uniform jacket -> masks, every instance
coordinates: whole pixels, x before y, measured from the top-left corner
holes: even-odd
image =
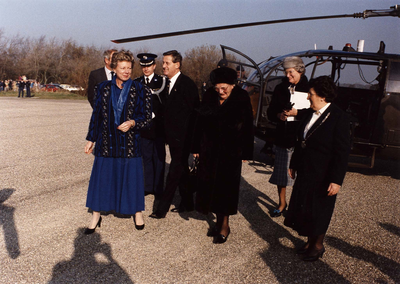
[[[159,95],[155,95],[157,94],[152,94],[152,104],[153,112],[155,116],[152,121],[150,128],[141,130],[141,137],[148,139],[153,140],[157,137],[165,137],[164,130],[164,120],[163,107],[163,103],[165,103],[166,98],[165,98],[167,90],[167,81],[164,88]],[[154,91],[158,91],[162,87],[163,79],[160,75],[154,74],[153,78],[149,83],[148,87]],[[137,81],[144,85],[145,85],[145,81],[144,76],[142,76],[135,79]]]
[[[166,95],[166,102],[164,105],[164,119],[166,142],[171,146],[181,147],[189,145],[190,147],[191,138],[193,131],[195,120],[195,113],[194,108],[199,106],[199,98],[198,89],[195,83],[187,76],[183,74],[180,74],[175,83],[170,93]]]
[[[298,121],[281,121],[277,116],[278,113],[281,113],[290,102],[291,95],[289,89],[290,84],[287,78],[285,77],[282,83],[281,83],[275,87],[271,102],[271,103],[267,111],[268,118],[269,120],[277,123],[275,138],[274,144],[283,148],[287,148],[294,147],[296,139],[296,134],[297,128],[301,119],[303,115],[303,110],[298,110],[298,114],[296,117]],[[306,76],[301,76],[299,83],[295,86],[295,91],[302,92],[308,92],[308,80]],[[295,108],[297,107],[293,106]]]
[[[115,84],[115,78],[111,81],[106,81],[99,84],[96,88],[96,95],[93,112],[90,120],[89,129],[86,140],[95,142],[94,156],[121,158],[131,158],[141,156],[140,141],[140,130],[149,126],[151,121],[152,106],[151,101],[151,93],[149,89],[138,82],[133,81],[121,114],[120,122],[117,126],[114,121],[115,117],[114,115],[113,104],[111,96],[111,84]],[[137,124],[125,133],[117,129],[118,125],[128,120],[134,120]]]
[[[95,86],[100,83],[108,80],[104,67],[103,67],[92,71],[91,72],[89,76],[87,93],[87,97],[89,102],[93,109],[94,106]]]

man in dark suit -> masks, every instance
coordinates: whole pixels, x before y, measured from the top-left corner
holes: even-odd
[[[154,116],[151,125],[149,129],[144,129],[140,130],[141,138],[142,158],[144,171],[145,193],[148,194],[154,194],[157,200],[163,192],[164,183],[165,161],[166,153],[165,149],[164,124],[162,108],[162,104],[165,100],[164,91],[166,91],[166,79],[154,73],[156,66],[156,61],[157,55],[149,53],[141,53],[136,56],[140,59],[139,63],[144,75],[135,79],[145,85],[152,89],[152,107]]]
[[[103,53],[105,66],[101,68],[91,71],[89,78],[87,92],[87,97],[89,102],[93,109],[94,105],[94,99],[95,95],[94,90],[96,85],[104,81],[111,80],[112,78],[112,69],[110,65],[111,63],[112,54],[118,50],[115,49],[109,49],[111,50],[107,50]]]
[[[198,89],[195,83],[187,76],[181,73],[182,61],[182,56],[178,51],[174,50],[163,53],[163,72],[169,79],[168,93],[166,101],[164,105],[164,120],[166,141],[169,146],[171,161],[169,171],[167,177],[165,190],[159,203],[156,210],[149,217],[160,219],[165,217],[173,200],[178,185],[181,198],[181,204],[176,208],[172,209],[173,212],[177,212],[190,211],[194,209],[193,198],[193,194],[187,187],[188,176],[189,172],[188,167],[188,160],[190,152],[190,147],[195,117],[194,109],[199,105],[199,100]]]

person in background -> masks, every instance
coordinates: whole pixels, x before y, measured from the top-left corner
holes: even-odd
[[[195,157],[199,157],[198,173],[198,187],[196,197],[196,210],[205,214],[212,212],[216,214],[217,220],[215,227],[210,228],[207,235],[214,237],[213,243],[225,243],[230,233],[229,216],[237,213],[242,164],[242,160],[249,160],[253,158],[254,138],[252,109],[248,93],[236,85],[237,79],[235,70],[227,67],[222,67],[213,70],[210,76],[215,92],[210,94],[204,99],[199,107],[192,148]]]
[[[107,50],[103,53],[105,66],[95,70],[91,71],[89,76],[87,92],[87,97],[89,102],[93,109],[94,105],[94,101],[95,99],[94,97],[95,93],[94,89],[96,85],[104,81],[111,80],[113,75],[112,72],[113,72],[111,66],[111,61],[113,53],[117,51],[116,49],[109,49],[111,50]]]
[[[20,78],[20,79],[18,83],[18,97],[20,97],[20,95],[23,99],[24,95],[24,91],[26,86],[26,78],[27,77],[23,76],[21,77]]]
[[[288,175],[288,168],[291,156],[294,150],[296,135],[296,131],[303,113],[305,109],[298,110],[291,105],[292,96],[295,96],[295,91],[300,92],[308,92],[308,80],[305,74],[305,66],[301,58],[293,56],[294,57],[286,57],[283,62],[283,66],[286,76],[280,84],[275,87],[270,105],[267,111],[268,119],[277,123],[274,145],[273,149],[275,153],[275,159],[273,173],[270,178],[269,182],[276,185],[278,189],[279,205],[270,213],[271,217],[280,217],[287,207],[286,196],[286,186],[292,186],[294,182]],[[288,121],[288,117],[293,117],[298,120]]]
[[[247,79],[246,73],[244,67],[241,65],[237,65],[236,68],[238,86],[241,88]]]
[[[142,155],[144,171],[145,194],[154,194],[157,200],[163,192],[164,186],[165,161],[166,155],[165,144],[164,123],[162,107],[165,102],[166,78],[164,80],[161,76],[154,73],[156,66],[156,61],[157,55],[150,53],[141,53],[136,56],[140,59],[139,63],[143,72],[143,76],[136,78],[135,80],[149,87],[154,93],[152,96],[152,102],[154,118],[152,119],[152,123],[149,129],[142,129],[141,133]]]
[[[26,97],[31,97],[31,82],[25,78],[26,95]]]
[[[181,73],[182,63],[182,57],[180,53],[174,49],[163,54],[163,73],[170,79],[166,103],[164,105],[164,121],[166,138],[166,142],[169,146],[171,161],[167,176],[165,190],[157,207],[150,217],[158,219],[165,217],[173,200],[178,185],[181,201],[178,207],[172,209],[172,212],[181,212],[194,210],[193,192],[188,187],[188,178],[189,174],[188,161],[190,153],[190,147],[193,131],[195,119],[195,113],[194,109],[199,106],[199,96],[198,89],[194,81],[187,76]]]
[[[350,148],[350,124],[346,113],[332,103],[336,95],[336,86],[330,77],[322,76],[310,81],[310,88],[308,96],[311,108],[306,110],[305,117],[299,126],[296,145],[289,167],[289,174],[292,179],[297,175],[284,224],[294,229],[302,236],[307,236],[307,243],[301,248],[296,251],[304,256],[303,261],[314,261],[322,257],[325,251],[323,241],[333,213],[337,194],[341,187],[346,173]]]
[[[141,157],[140,130],[150,126],[152,114],[151,103],[151,93],[149,88],[130,78],[134,62],[134,57],[130,51],[121,50],[112,57],[111,67],[116,75],[112,80],[103,82],[97,85],[93,111],[89,126],[89,130],[86,138],[88,141],[84,149],[87,154],[94,153],[95,157],[88,189],[86,206],[93,211],[92,219],[84,234],[92,234],[97,226],[100,227],[102,219],[99,211],[114,211],[121,214],[134,215],[135,228],[139,230],[144,229],[144,222],[142,212],[144,208],[144,191],[143,166]]]

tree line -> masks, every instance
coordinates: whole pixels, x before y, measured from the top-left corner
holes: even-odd
[[[0,82],[8,79],[17,80],[20,76],[25,75],[28,79],[37,81],[42,84],[55,83],[62,83],[81,86],[86,89],[87,87],[90,71],[104,66],[103,59],[103,53],[106,48],[101,48],[94,46],[84,46],[77,43],[73,39],[63,40],[42,36],[38,38],[22,37],[18,35],[11,37],[4,37],[4,31],[0,29]],[[215,69],[218,62],[222,57],[221,52],[215,45],[204,45],[190,49],[183,54],[183,58],[182,71],[194,80],[200,89],[203,83],[208,81],[210,72]],[[132,77],[133,78],[143,75],[136,59]],[[157,64],[156,73],[162,74],[162,54],[156,59]],[[130,51],[135,55],[141,52],[155,52],[141,49],[142,50]],[[179,51],[179,47],[175,48]]]

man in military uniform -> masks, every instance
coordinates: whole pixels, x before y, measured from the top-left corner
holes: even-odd
[[[157,55],[149,53],[141,53],[136,56],[140,59],[139,64],[141,65],[143,76],[137,78],[136,80],[152,89],[153,120],[150,128],[141,130],[142,157],[144,168],[145,194],[154,194],[156,198],[160,197],[163,192],[164,183],[165,161],[166,154],[165,149],[165,145],[163,113],[163,100],[165,100],[164,92],[166,84],[166,79],[154,73],[156,67],[156,63],[155,59]]]

